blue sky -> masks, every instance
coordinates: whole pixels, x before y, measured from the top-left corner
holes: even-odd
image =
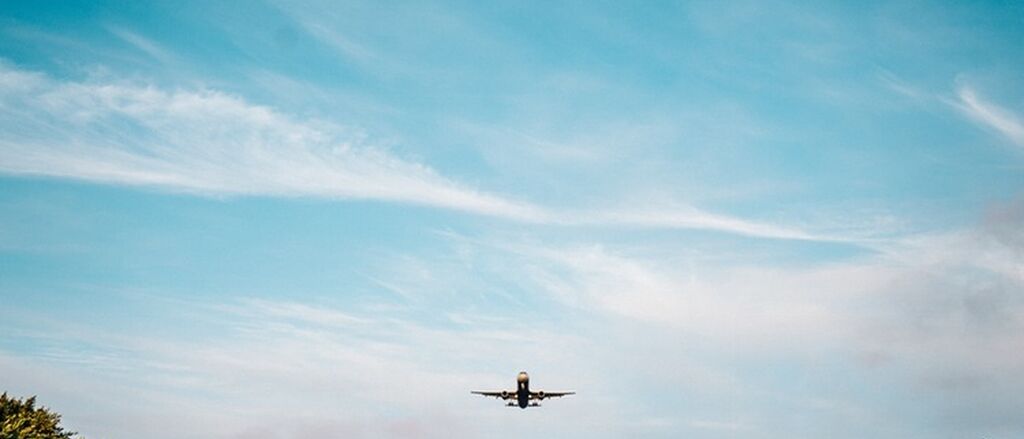
[[[1024,7],[1005,2],[841,2],[811,6],[787,3],[429,2],[88,2],[6,2],[0,11],[0,387],[16,395],[32,395],[64,414],[65,424],[91,438],[506,437],[541,434],[555,437],[838,438],[1009,438],[1024,435],[1024,353],[1024,13]],[[511,386],[518,370],[530,370],[534,387],[580,392],[538,410],[514,411],[467,391]]]

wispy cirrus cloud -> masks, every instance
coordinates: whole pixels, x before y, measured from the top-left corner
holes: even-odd
[[[326,26],[316,23],[307,21],[301,23],[304,29],[321,41],[336,49],[343,54],[349,59],[359,62],[371,61],[379,57],[374,52],[350,38]]]
[[[110,82],[64,82],[39,74],[0,65],[0,122],[5,128],[0,140],[0,171],[9,174],[51,176],[117,184],[153,186],[204,194],[298,196],[386,200],[435,206],[526,221],[539,221],[544,215],[537,207],[470,189],[438,174],[430,167],[398,158],[384,149],[360,144],[359,135],[334,124],[318,121],[304,121],[214,90],[168,91],[151,86]]]
[[[747,236],[816,241],[853,242],[854,238],[849,238],[813,233],[795,228],[751,221],[729,216],[716,214],[685,206],[668,209],[651,210],[623,209],[616,211],[595,212],[589,221],[600,224],[615,224],[642,227],[677,229],[716,230]]]
[[[1024,147],[1024,119],[1019,115],[1008,109],[999,106],[981,98],[971,86],[963,85],[957,91],[957,100],[951,104],[976,122],[996,131],[1018,146]]]
[[[145,53],[157,60],[166,64],[173,62],[175,58],[174,55],[157,43],[133,31],[117,26],[107,26],[108,31],[124,42]]]
[[[0,124],[4,129],[0,139],[0,173],[49,176],[115,184],[156,187],[199,194],[228,195],[306,196],[345,199],[367,199],[432,206],[529,223],[572,225],[598,225],[711,230],[747,236],[786,239],[835,241],[842,240],[787,227],[761,223],[712,213],[688,206],[658,209],[628,207],[581,210],[554,209],[478,190],[441,175],[429,166],[401,158],[385,149],[367,144],[359,132],[322,120],[302,120],[215,90],[166,90],[150,85],[112,81],[65,81],[0,63]],[[119,32],[122,37],[134,41],[131,33]]]
[[[914,100],[930,103],[942,103],[958,111],[976,123],[993,130],[1019,146],[1024,146],[1024,117],[1011,110],[987,100],[978,94],[974,87],[968,84],[960,84],[955,91],[956,97],[952,98],[943,93],[936,93],[914,86],[891,72],[882,69],[878,75],[879,80],[887,87],[893,91]]]

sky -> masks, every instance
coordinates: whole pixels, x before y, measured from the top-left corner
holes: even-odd
[[[114,1],[0,2],[0,391],[30,397],[63,414],[63,424],[89,438],[423,438],[536,436],[606,438],[1015,438],[1024,432],[1024,189],[1024,6],[1014,2],[528,2]],[[533,388],[579,392],[525,411],[468,392],[512,388],[519,370],[529,371]]]

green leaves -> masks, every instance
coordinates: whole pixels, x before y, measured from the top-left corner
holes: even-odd
[[[35,396],[22,400],[17,398],[9,397],[5,391],[0,397],[0,439],[72,439],[76,433],[64,430],[59,424],[61,416],[43,407],[35,407],[36,400]]]

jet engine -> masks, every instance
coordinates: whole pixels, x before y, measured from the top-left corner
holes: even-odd
[[[545,398],[545,394],[544,391],[538,391],[536,394],[538,400],[542,400]]]
[[[509,397],[509,392],[506,390],[502,390],[500,394],[503,400],[504,399],[508,399]]]

